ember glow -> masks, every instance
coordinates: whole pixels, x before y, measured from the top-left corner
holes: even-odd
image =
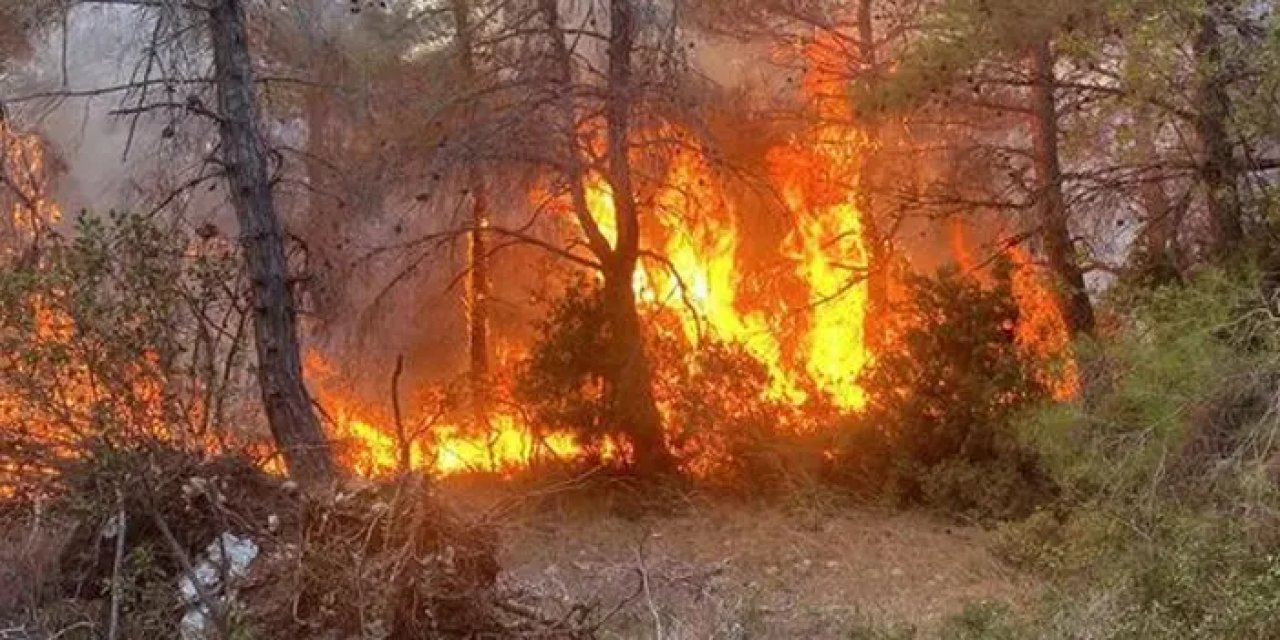
[[[48,162],[43,143],[39,136],[14,130],[6,120],[0,117],[0,174],[4,179],[3,201],[9,200],[9,212],[1,221],[0,249],[8,258],[29,248],[41,233],[62,220],[62,212],[51,193]]]

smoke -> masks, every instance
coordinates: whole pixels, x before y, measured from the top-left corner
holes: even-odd
[[[155,174],[163,165],[165,124],[148,118],[128,119],[109,113],[121,107],[125,93],[106,93],[94,96],[25,100],[8,106],[18,125],[36,131],[47,141],[63,168],[56,181],[58,196],[64,210],[132,210],[146,200],[145,178]],[[65,33],[58,23],[32,37],[32,57],[5,80],[0,96],[20,99],[34,94],[85,93],[127,84],[141,63],[150,27],[146,11],[131,7],[86,5],[73,8],[68,15]]]

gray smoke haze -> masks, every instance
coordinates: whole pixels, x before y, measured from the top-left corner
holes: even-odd
[[[131,121],[108,113],[121,106],[122,93],[94,97],[29,101],[9,107],[18,124],[36,129],[52,146],[66,171],[57,179],[58,195],[65,211],[88,210],[131,209],[141,204],[144,178],[155,173],[162,153],[159,144],[164,124],[140,118],[133,132],[133,140],[127,159],[124,154],[130,138]],[[71,11],[65,41],[59,28],[36,36],[32,59],[11,74],[0,93],[0,97],[62,91],[89,91],[126,84],[140,63],[149,31],[145,13],[135,7],[81,6]]]

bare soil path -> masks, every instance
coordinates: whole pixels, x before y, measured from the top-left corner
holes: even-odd
[[[611,615],[602,635],[607,638],[711,639],[716,638],[846,638],[869,619],[914,625],[926,638],[942,620],[977,602],[1025,603],[1037,591],[1032,581],[1011,572],[990,553],[991,535],[977,528],[961,527],[921,514],[829,509],[819,515],[789,512],[780,508],[710,503],[691,506],[674,515],[633,519],[605,513],[547,507],[507,519],[503,536],[505,580],[529,594],[530,602],[564,615],[571,603],[588,602]]]

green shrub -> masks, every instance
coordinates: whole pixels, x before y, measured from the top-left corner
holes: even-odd
[[[1028,433],[1062,491],[1060,502],[1000,531],[1000,551],[1017,565],[1036,571],[1053,583],[1052,595],[1035,614],[1036,637],[1173,638],[1280,638],[1280,511],[1274,467],[1280,448],[1280,418],[1274,410],[1280,373],[1280,350],[1273,320],[1254,274],[1209,271],[1185,285],[1153,290],[1117,290],[1107,305],[1115,327],[1095,343],[1081,349],[1082,369],[1091,373],[1082,401],[1043,409],[1029,423]]]
[[[529,409],[534,423],[549,429],[572,431],[588,446],[599,447],[606,438],[618,435],[605,418],[604,391],[608,373],[606,359],[600,355],[608,352],[605,333],[606,319],[599,288],[583,280],[570,288],[553,304],[548,315],[538,326],[538,336],[517,377],[515,398]]]
[[[114,444],[155,438],[195,450],[210,450],[233,439],[226,425],[251,426],[255,403],[238,401],[251,397],[243,301],[239,295],[237,259],[232,247],[215,240],[196,240],[141,216],[114,213],[104,218],[81,214],[71,235],[48,237],[39,258],[0,267],[0,369],[0,470],[0,485],[11,480],[19,484],[48,479],[81,451],[109,451]]]
[[[975,279],[947,270],[932,278],[916,277],[907,280],[909,308],[905,310],[899,348],[881,355],[860,380],[870,399],[866,410],[848,420],[833,471],[838,481],[868,496],[888,495],[903,503],[925,504],[972,517],[1004,517],[1027,512],[1052,491],[1040,469],[1037,458],[1019,441],[1014,431],[1014,417],[1047,396],[1047,391],[1037,377],[1035,366],[1016,342],[1018,308],[1013,296],[1007,268],[1001,268],[993,286],[985,287]]]

